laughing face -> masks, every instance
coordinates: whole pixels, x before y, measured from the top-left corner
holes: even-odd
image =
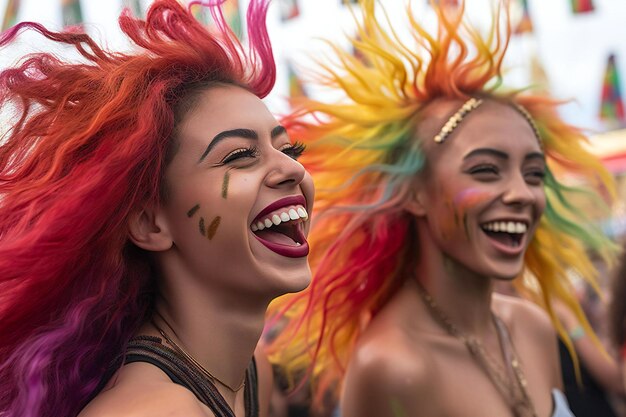
[[[309,248],[306,238],[313,199],[313,184],[309,175],[297,160],[303,149],[301,145],[293,143],[259,98],[242,88],[220,85],[204,91],[178,127],[177,135],[180,145],[164,176],[168,195],[160,213],[173,241],[169,257],[179,270],[236,293],[259,292],[272,296],[303,289],[309,284],[310,274],[307,259]]]
[[[486,99],[481,106],[469,113],[447,139],[442,143],[435,143],[432,139],[437,131],[423,132],[423,146],[428,160],[419,197],[429,232],[436,244],[447,258],[478,274],[499,279],[513,279],[522,271],[526,251],[546,204],[543,182],[546,167],[543,152],[528,121],[516,110],[509,105]],[[464,103],[457,101],[440,101],[432,104],[431,112],[445,115],[444,121]]]

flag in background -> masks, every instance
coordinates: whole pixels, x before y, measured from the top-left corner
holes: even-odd
[[[370,61],[367,57],[364,52],[358,49],[353,45],[352,46],[352,55],[362,63],[366,66],[370,67],[372,65]],[[357,43],[361,41],[361,36],[357,34],[355,38],[355,40]]]
[[[143,7],[140,0],[123,0],[123,7],[128,8],[129,8],[134,16],[141,17],[145,14],[144,13]]]
[[[531,33],[533,30],[533,26],[529,11],[528,0],[518,0],[518,2],[521,7],[522,11],[522,15],[513,32],[514,34],[518,34]]]
[[[237,37],[241,40],[243,36],[243,28],[240,10],[239,4],[239,0],[228,0],[223,3],[222,6],[225,19],[228,24]]]
[[[6,30],[12,26],[17,23],[17,14],[19,7],[19,0],[8,0],[3,19],[2,27],[2,31]]]
[[[296,71],[293,65],[289,61],[287,64],[288,81],[289,85],[289,98],[306,97],[307,95],[306,90],[303,83],[298,76]]]
[[[585,13],[594,11],[595,7],[594,8],[593,0],[570,0],[571,4],[572,12],[575,14]]]
[[[283,22],[297,17],[300,13],[299,9],[298,0],[280,0],[279,2],[281,19]]]
[[[536,52],[533,52],[530,59],[530,79],[533,86],[533,90],[536,91],[549,92],[549,81],[547,75],[540,58]]]
[[[65,27],[70,26],[79,25],[83,23],[83,19],[81,7],[80,0],[62,0],[62,12],[63,24]]]
[[[460,5],[459,4],[458,0],[434,0],[434,4],[439,6],[446,7],[457,7]],[[430,0],[428,0],[428,1],[430,5]]]
[[[599,115],[600,119],[612,125],[621,125],[625,120],[625,114],[622,99],[621,85],[617,68],[615,55],[611,54],[609,57],[604,77],[604,81],[602,86],[600,114]]]
[[[194,15],[195,19],[202,23],[202,24],[206,26],[207,24],[208,26],[211,21],[211,19],[208,11],[206,7],[199,4],[195,4],[191,6],[190,10],[193,15]]]

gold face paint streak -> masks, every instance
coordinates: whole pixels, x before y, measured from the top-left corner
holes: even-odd
[[[212,221],[208,228],[207,232],[207,236],[210,241],[215,235],[219,226],[221,220],[221,216],[216,216]]]
[[[226,199],[227,197],[229,182],[229,172],[226,172],[224,176],[222,187],[222,198]]]
[[[202,216],[199,221],[199,229],[200,233],[204,236],[206,232],[205,230],[205,226],[204,219]]]
[[[189,209],[187,213],[187,217],[191,218],[198,210],[201,207],[199,206],[201,205],[197,204],[190,209]]]

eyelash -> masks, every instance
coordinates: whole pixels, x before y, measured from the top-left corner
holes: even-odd
[[[496,166],[487,164],[482,164],[484,165],[479,165],[469,170],[470,175],[479,175],[483,174],[492,175],[490,174],[496,175],[498,174],[498,170]],[[525,174],[539,180],[541,182],[543,182],[546,175],[545,171],[539,170],[534,170],[536,171],[531,171]]]
[[[297,160],[304,152],[307,146],[300,142],[296,141],[294,144],[282,149],[282,152],[291,157],[292,159]]]
[[[488,164],[483,164],[474,167],[468,172],[471,174],[479,174],[490,173],[497,174],[498,171],[496,166]]]
[[[258,156],[258,149],[254,146],[249,146],[251,147],[238,149],[232,152],[225,157],[221,162],[221,164],[225,164],[242,158],[252,158]]]
[[[237,160],[243,158],[253,158],[258,156],[258,149],[254,146],[249,146],[251,147],[238,149],[232,152],[225,157],[221,162],[221,164],[226,164]],[[306,146],[300,142],[296,141],[294,144],[284,148],[281,151],[288,156],[295,160],[296,160],[302,155],[306,148]]]

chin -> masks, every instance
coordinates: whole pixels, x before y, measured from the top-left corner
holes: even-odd
[[[523,264],[522,266],[516,267],[511,268],[510,266],[501,268],[494,268],[494,269],[491,275],[492,278],[499,281],[511,281],[518,277],[522,274],[523,268]]]
[[[306,257],[302,259],[291,263],[291,265],[287,264],[280,266],[274,266],[265,268],[261,274],[267,282],[267,287],[271,293],[272,299],[288,293],[293,293],[301,291],[308,287],[312,278],[311,272]]]

